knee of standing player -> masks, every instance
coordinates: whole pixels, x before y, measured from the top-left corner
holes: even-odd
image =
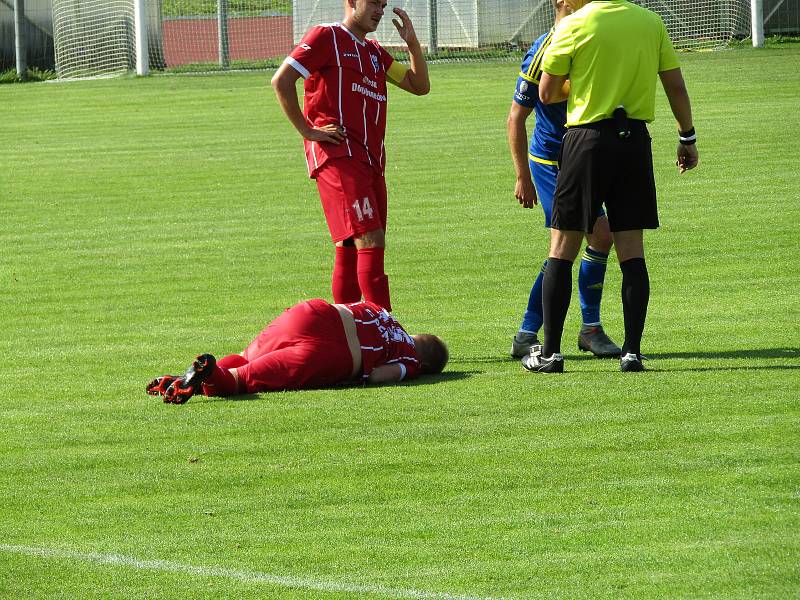
[[[381,248],[385,247],[385,233],[383,229],[379,229],[370,231],[360,234],[355,237],[355,244],[357,248]]]
[[[597,219],[592,233],[587,235],[587,240],[589,245],[592,249],[603,253],[608,254],[613,244],[613,239],[609,225],[608,218],[604,215]]]

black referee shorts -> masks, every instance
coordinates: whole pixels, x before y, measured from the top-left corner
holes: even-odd
[[[643,121],[629,120],[631,136],[620,140],[614,121],[609,119],[587,125],[568,128],[559,155],[560,169],[553,201],[551,227],[560,230],[591,232],[601,208],[604,204],[612,231],[654,229],[659,226],[651,149],[651,139]]]

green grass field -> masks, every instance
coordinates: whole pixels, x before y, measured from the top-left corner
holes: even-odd
[[[679,177],[674,166],[675,128],[661,93],[652,132],[663,227],[646,238],[653,293],[643,348],[649,373],[619,374],[618,363],[579,356],[574,345],[580,320],[576,296],[565,328],[566,374],[534,377],[506,356],[532,281],[548,248],[540,211],[521,210],[513,196],[513,173],[505,141],[505,122],[517,69],[513,63],[433,65],[433,94],[420,99],[392,91],[388,134],[390,223],[387,263],[397,316],[411,330],[437,332],[450,343],[452,361],[442,376],[396,386],[266,394],[226,401],[197,397],[185,406],[166,406],[143,392],[152,376],[183,370],[198,352],[237,353],[273,316],[302,298],[328,297],[332,254],[314,184],[306,178],[300,140],[281,115],[264,73],[30,84],[0,87],[0,213],[0,352],[0,598],[260,598],[771,599],[800,597],[800,343],[800,195],[799,47],[686,55],[683,68],[694,101],[701,168]],[[623,337],[617,263],[609,266],[603,310],[606,328],[618,341]]]

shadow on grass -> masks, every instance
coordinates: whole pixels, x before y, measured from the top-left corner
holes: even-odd
[[[421,386],[430,385],[461,380],[469,378],[475,375],[481,375],[483,371],[474,370],[464,371],[455,370],[457,371],[448,371],[435,375],[423,375],[416,379],[406,382],[401,385],[410,386]]]
[[[777,359],[800,359],[800,348],[780,347],[782,348],[758,348],[730,350],[711,350],[684,352],[671,352],[651,353],[645,351],[644,355],[646,359],[656,360],[661,359],[665,360],[676,359],[706,359],[710,360],[721,359],[743,359],[754,360]],[[565,357],[571,360],[610,360],[608,359],[599,359],[586,352],[579,355],[566,354]]]
[[[684,352],[645,353],[645,358],[653,360],[686,359],[741,359],[756,360],[779,359],[800,359],[800,348],[781,347],[777,348],[759,348],[728,350],[712,350]],[[449,364],[500,364],[521,360],[506,354],[498,355],[474,357],[466,357],[451,359]],[[598,358],[588,353],[576,354],[565,353],[565,358],[569,361],[612,361],[616,358]],[[760,369],[798,368],[793,366],[783,365],[767,366],[736,367],[743,369]],[[729,370],[735,367],[706,367],[708,368],[682,369],[680,370]]]
[[[724,371],[748,371],[781,370],[800,370],[800,365],[772,365],[730,366],[702,367],[683,367],[663,369],[655,368],[645,363],[646,370],[652,372],[701,372]]]
[[[730,350],[683,352],[673,352],[646,354],[649,358],[656,359],[692,359],[696,358],[715,359],[755,359],[800,358],[800,348],[785,348],[757,348]]]
[[[451,358],[448,364],[452,365],[459,364],[475,364],[482,363],[486,364],[495,363],[503,363],[511,361],[518,361],[521,359],[512,358],[508,355],[493,355],[495,356],[473,357]]]
[[[388,383],[380,385],[371,385],[367,386],[362,384],[352,385],[339,385],[326,388],[318,388],[311,390],[285,390],[278,393],[295,393],[300,394],[307,391],[334,390],[341,390],[365,387],[380,388],[397,386],[410,387],[433,385],[441,383],[461,380],[483,373],[474,369],[473,371],[448,371],[435,375],[423,375],[416,379],[398,384]],[[199,394],[192,397],[190,402],[194,404],[210,402],[231,401],[248,401],[268,399],[270,392],[264,392],[259,394],[246,394],[228,397],[207,397]]]

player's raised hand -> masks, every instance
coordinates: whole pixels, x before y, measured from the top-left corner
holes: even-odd
[[[529,176],[516,179],[515,190],[515,196],[523,208],[531,208],[537,204],[538,200],[535,188]]]
[[[328,124],[323,126],[311,128],[303,134],[305,138],[310,141],[331,143],[337,145],[345,140],[344,130],[338,125],[332,124]]]
[[[402,39],[408,44],[418,43],[418,39],[411,20],[406,12],[400,8],[394,8],[393,11],[400,19],[392,19],[392,21]]]
[[[677,165],[681,174],[696,167],[699,163],[699,153],[695,144],[687,145],[679,143],[677,150]]]

